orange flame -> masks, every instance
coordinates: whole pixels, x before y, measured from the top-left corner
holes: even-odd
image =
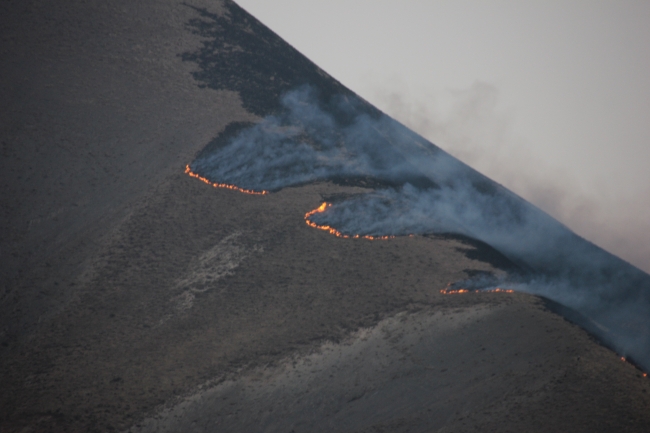
[[[471,292],[467,289],[455,289],[457,290],[451,289],[442,289],[441,291],[440,289],[440,293],[445,294],[458,294],[469,293]]]
[[[476,293],[512,293],[515,291],[511,289],[503,289],[498,287],[494,289],[486,290],[471,290],[463,288],[457,289],[451,289],[450,286],[454,283],[449,283],[445,289],[440,290],[440,293],[445,294],[453,294]]]
[[[489,290],[482,291],[485,292],[499,292],[508,293],[512,293],[515,291],[512,289],[506,289],[498,288],[497,286],[497,288]]]
[[[317,213],[324,212],[328,206],[332,205],[325,202],[317,208],[305,214],[305,221],[310,226],[317,229],[326,231],[340,238],[379,240],[393,239],[396,236],[347,235],[329,226],[325,225],[319,225],[309,220],[309,217]],[[243,188],[230,184],[213,182],[206,178],[192,171],[189,165],[186,165],[185,172],[188,175],[216,188],[223,188],[233,190],[247,194],[256,195],[265,195],[269,193],[267,190],[257,191]],[[413,237],[413,235],[408,236]]]
[[[319,207],[313,210],[306,213],[304,217],[306,224],[314,228],[325,231],[339,238],[352,239],[384,240],[391,239],[396,236],[388,236],[354,235],[350,235],[344,234],[336,229],[330,226],[326,225],[319,225],[308,218],[317,213],[321,213],[325,211],[325,210],[332,205],[324,201]]]
[[[319,225],[309,220],[308,218],[316,213],[324,212],[328,206],[332,205],[325,202],[317,208],[305,214],[305,221],[310,226],[317,229],[326,231],[336,236],[341,238],[379,240],[393,239],[396,236],[347,235],[327,225]],[[233,190],[247,194],[256,195],[265,195],[269,193],[267,190],[257,191],[243,188],[230,184],[213,182],[206,178],[192,171],[189,165],[186,165],[185,172],[188,175],[216,188],[223,188]],[[409,237],[413,237],[415,235],[409,235]]]
[[[223,183],[215,183],[210,181],[210,180],[195,173],[190,169],[189,165],[186,165],[185,173],[191,177],[196,178],[203,182],[216,188],[223,188],[233,190],[247,194],[256,195],[265,195],[269,192],[265,190],[260,191],[256,191],[239,187],[234,185]]]
[[[626,357],[622,356],[621,355],[620,360],[624,362],[628,362]],[[642,377],[646,378],[648,375],[648,373],[646,372],[642,372]],[[632,363],[636,368],[640,368],[638,366],[633,363]]]
[[[621,356],[621,361],[626,362],[627,362],[627,358],[623,356]],[[648,373],[643,373],[643,377],[648,377]],[[638,366],[637,367],[638,369]]]

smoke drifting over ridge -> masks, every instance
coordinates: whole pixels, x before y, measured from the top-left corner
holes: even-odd
[[[397,135],[409,131],[404,128],[398,130],[390,123],[397,123],[386,117],[376,119],[361,111],[360,104],[345,97],[336,97],[331,101],[330,110],[326,111],[319,104],[312,88],[303,87],[282,97],[282,104],[285,110],[277,115],[266,117],[262,122],[243,130],[226,145],[215,152],[203,152],[191,165],[192,170],[210,179],[235,184],[244,188],[259,190],[272,190],[335,177],[351,177],[370,176],[387,182],[402,183],[407,180],[415,181],[412,167],[407,163],[404,154],[394,147],[386,146],[377,152],[376,143],[397,140]],[[420,174],[420,182],[427,180]]]
[[[215,182],[232,184],[251,190],[274,190],[321,180],[330,180],[374,187],[374,191],[337,202],[310,217],[316,224],[333,226],[343,233],[376,236],[437,233],[455,233],[478,239],[494,247],[525,270],[512,288],[544,296],[577,311],[591,323],[590,328],[621,353],[632,357],[646,369],[650,369],[650,349],[648,319],[650,315],[650,276],[582,239],[543,212],[478,173],[388,117],[367,111],[362,103],[349,97],[335,97],[324,102],[312,88],[305,86],[283,95],[281,111],[257,124],[242,129],[228,140],[201,153],[191,165],[191,170]]]
[[[423,96],[421,91],[416,94],[411,93],[406,85],[395,79],[373,85],[367,92],[374,94],[373,103],[390,115],[433,142],[444,144],[444,148],[456,157],[505,186],[570,227],[581,235],[648,272],[650,271],[650,247],[646,233],[650,233],[650,225],[646,216],[650,206],[638,198],[650,196],[649,190],[642,179],[632,185],[606,171],[600,172],[599,178],[595,178],[593,172],[567,158],[554,157],[555,163],[551,163],[547,154],[554,150],[552,146],[538,146],[544,153],[536,152],[523,137],[514,132],[518,114],[499,106],[502,92],[494,85],[479,80],[463,90],[432,90]],[[602,150],[595,147],[583,155],[587,159]],[[643,160],[641,151],[638,156]]]

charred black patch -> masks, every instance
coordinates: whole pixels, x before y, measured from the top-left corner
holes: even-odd
[[[479,240],[464,235],[449,233],[447,234],[431,235],[439,238],[455,240],[469,247],[467,248],[457,248],[457,251],[461,252],[468,258],[474,260],[482,261],[490,264],[496,268],[510,272],[521,273],[525,272],[524,268],[511,260],[494,248],[488,244]]]
[[[187,5],[198,13],[199,17],[189,21],[187,25],[189,30],[205,39],[198,50],[181,53],[182,60],[195,63],[200,69],[192,74],[201,86],[221,90],[233,90],[239,93],[245,108],[255,114],[262,116],[281,110],[280,97],[290,90],[302,85],[309,84],[319,89],[321,102],[328,104],[336,94],[338,99],[346,100],[346,96],[354,96],[352,92],[324,72],[308,59],[232,1],[226,1],[224,6],[228,11],[222,15],[212,13],[205,9]],[[370,115],[377,116],[380,111],[353,97],[350,106],[351,111],[363,110]],[[345,111],[336,114],[343,120],[346,116]]]

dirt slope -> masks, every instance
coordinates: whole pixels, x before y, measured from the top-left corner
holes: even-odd
[[[359,188],[322,183],[287,189],[262,197],[213,188],[182,173],[185,166],[232,122],[252,122],[274,110],[280,93],[308,81],[326,93],[349,92],[230,1],[68,2],[6,1],[1,4],[0,115],[2,207],[0,217],[0,431],[101,431],[150,429],[213,431],[216,422],[226,431],[276,430],[421,431],[481,429],[547,431],[650,430],[647,383],[637,370],[594,342],[587,334],[545,309],[537,299],[522,295],[494,294],[444,296],[438,290],[477,271],[498,271],[504,260],[487,246],[441,237],[399,238],[385,241],[343,240],[306,226],[302,216],[332,194],[357,192]],[[322,363],[320,374],[306,373],[307,364]],[[239,389],[227,407],[219,397]],[[318,390],[318,400],[302,397],[309,388]],[[351,385],[358,377],[362,393]]]

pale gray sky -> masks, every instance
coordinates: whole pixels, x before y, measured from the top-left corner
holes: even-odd
[[[293,0],[236,0],[239,4],[334,77],[379,108],[475,168],[552,214],[579,234],[636,265],[650,272],[650,121],[650,1],[539,1]]]

